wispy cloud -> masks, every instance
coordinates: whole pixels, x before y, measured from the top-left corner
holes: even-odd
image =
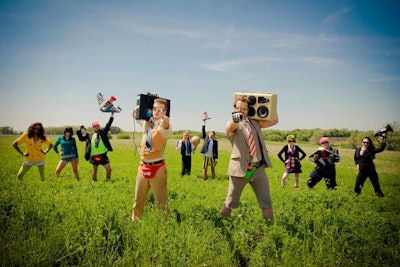
[[[246,65],[252,64],[257,62],[264,61],[261,59],[250,58],[248,59],[230,60],[212,63],[209,63],[200,65],[201,68],[203,68],[207,70],[221,72],[226,72],[241,68]]]
[[[222,54],[225,55],[226,55],[228,51],[232,44],[232,36],[234,36],[234,33],[235,31],[233,27],[229,27],[225,32],[225,37],[223,41],[222,50]]]
[[[207,70],[211,71],[222,72],[228,72],[233,71],[244,68],[248,68],[250,65],[254,65],[266,63],[273,63],[277,64],[282,63],[289,64],[287,63],[300,64],[309,64],[314,65],[318,67],[331,67],[340,63],[337,59],[325,57],[291,57],[287,58],[279,57],[258,57],[256,58],[246,58],[234,60],[229,60],[211,63],[201,64],[200,67]]]
[[[154,26],[141,24],[139,23],[122,21],[118,21],[117,24],[128,32],[138,34],[150,36],[157,36],[164,35],[179,36],[192,39],[196,39],[204,37],[206,35],[202,31],[182,28],[169,27],[165,26]]]
[[[400,76],[380,76],[382,77],[378,77],[368,80],[373,83],[392,82],[396,82],[400,81]]]
[[[352,8],[350,7],[346,7],[339,10],[329,14],[329,15],[325,17],[322,21],[323,24],[329,24],[333,23],[338,20],[345,14],[351,12]]]
[[[322,57],[305,57],[298,60],[302,62],[311,64],[324,67],[330,67],[334,65],[338,64],[338,60],[334,58]]]
[[[296,34],[281,33],[277,33],[272,35],[271,36],[270,45],[273,47],[283,48],[296,49],[301,49],[307,47],[314,46],[323,42],[326,42],[326,39],[323,39],[319,36],[306,35]]]

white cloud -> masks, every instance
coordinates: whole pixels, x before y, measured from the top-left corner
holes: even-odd
[[[284,62],[285,60],[281,58],[275,57],[277,58],[271,57],[254,57],[252,58],[246,58],[234,60],[220,61],[220,62],[201,64],[200,67],[204,69],[213,71],[222,72],[227,72],[243,68],[252,64],[255,64],[269,62]]]
[[[338,64],[339,62],[337,59],[325,57],[316,57],[311,56],[307,57],[290,57],[286,58],[280,57],[258,57],[246,58],[209,63],[201,64],[200,67],[207,70],[211,71],[222,72],[227,72],[249,67],[251,65],[266,63],[297,63],[310,64],[314,65],[318,67],[331,67]]]
[[[315,65],[326,67],[330,67],[337,64],[338,62],[338,60],[333,58],[321,57],[303,57],[305,58],[301,58],[300,61],[303,62]]]
[[[343,15],[348,13],[352,11],[352,8],[350,7],[345,7],[341,9],[332,13],[331,13],[322,20],[322,23],[325,24],[330,24],[335,22],[339,20]]]
[[[193,39],[203,38],[205,35],[203,32],[195,30],[189,29],[179,28],[164,26],[165,27],[159,26],[153,26],[131,22],[120,21],[116,23],[127,31],[133,33],[151,36],[170,35],[183,37]]]

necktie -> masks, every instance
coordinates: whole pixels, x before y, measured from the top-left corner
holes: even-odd
[[[151,122],[147,130],[146,137],[146,148],[151,151],[152,149],[152,130],[154,126],[154,122]]]
[[[100,139],[99,138],[99,134],[97,133],[95,133],[95,147],[98,148],[99,143]]]
[[[245,120],[245,126],[248,132],[248,141],[250,150],[250,154],[253,159],[256,155],[256,146],[254,138],[252,134],[252,131],[248,120]]]
[[[191,145],[189,141],[187,141],[185,142],[186,150],[186,155],[190,155],[191,153]]]

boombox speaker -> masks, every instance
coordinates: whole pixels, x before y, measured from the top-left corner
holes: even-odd
[[[249,100],[249,104],[248,117],[253,119],[260,120],[275,120],[278,118],[277,113],[277,95],[272,93],[250,92],[243,92],[239,93],[235,93],[235,98],[242,96],[247,96]]]
[[[160,98],[155,94],[148,93],[146,94],[139,94],[137,97],[136,115],[135,119],[140,120],[147,120],[147,121],[151,118],[153,114],[152,112],[154,101],[155,99]],[[170,101],[169,99],[161,98],[167,101],[167,109],[166,116],[170,117]]]

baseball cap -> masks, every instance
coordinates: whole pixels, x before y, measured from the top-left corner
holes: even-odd
[[[92,128],[97,127],[95,126],[100,126],[99,122],[95,121],[93,122],[92,123]]]
[[[325,143],[329,143],[329,139],[327,137],[323,137],[319,140],[320,144]]]

